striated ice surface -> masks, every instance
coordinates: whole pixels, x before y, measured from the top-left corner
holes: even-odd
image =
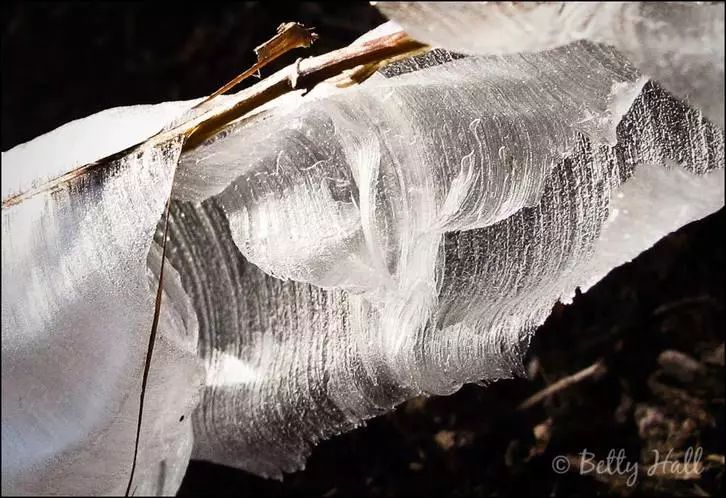
[[[470,54],[503,54],[547,50],[579,40],[589,40],[614,46],[624,54],[646,75],[656,80],[666,89],[701,109],[708,118],[724,127],[724,2],[411,2],[375,2],[376,7],[385,15],[399,24],[413,37],[435,46]]]
[[[2,494],[122,494],[126,487],[132,457],[141,375],[153,313],[154,278],[147,265],[153,234],[171,188],[172,176],[181,148],[180,139],[152,149],[144,147],[80,178],[65,188],[32,197],[2,210]],[[166,284],[168,288],[147,405],[148,415],[143,430],[145,444],[137,475],[139,484],[163,461],[168,473],[184,473],[191,448],[191,425],[178,423],[179,417],[196,406],[203,377],[196,355],[196,317],[184,292],[174,283],[173,271]],[[4,163],[3,168],[18,168],[22,164]],[[166,490],[174,493],[181,477]]]
[[[221,191],[218,198],[229,217],[232,235],[246,257],[271,275],[372,294],[401,293],[407,296],[417,284],[433,282],[433,262],[442,233],[485,226],[506,218],[523,207],[536,203],[550,169],[574,148],[580,130],[599,140],[614,142],[614,129],[621,116],[613,113],[616,90],[636,96],[644,81],[613,49],[582,43],[547,52],[506,58],[471,57],[390,78],[338,96],[316,100],[275,116],[264,115],[224,132],[222,138],[191,152],[181,161],[175,196],[197,201]]]
[[[724,130],[706,107],[644,77],[643,61],[607,45],[570,39],[560,30],[555,43],[529,54],[525,46],[496,55],[464,55],[441,49],[391,65],[356,89],[295,95],[234,123],[195,149],[182,153],[182,138],[156,146],[142,145],[55,188],[2,208],[2,494],[123,494],[130,473],[143,368],[161,262],[162,215],[167,197],[172,196],[159,328],[151,368],[133,491],[137,494],[175,494],[190,457],[231,465],[270,477],[301,469],[315,442],[355,427],[418,394],[449,394],[466,382],[489,381],[518,374],[529,340],[557,300],[569,302],[577,287],[585,289],[671,231],[724,206]],[[96,137],[106,127],[96,118],[78,122],[63,140],[46,136],[3,154],[4,199],[72,170],[81,156],[99,159],[100,149],[55,153],[75,136]],[[116,144],[123,148],[187,110],[189,103],[173,103],[174,111],[150,119]],[[451,32],[447,47],[465,53],[481,53],[456,46]],[[435,22],[425,20],[430,33],[438,33]]]
[[[181,159],[176,186],[169,257],[199,313],[200,353],[207,367],[207,386],[194,418],[195,443],[193,456],[275,477],[302,468],[313,443],[354,427],[417,394],[449,394],[465,383],[516,375],[533,330],[544,321],[557,299],[568,303],[577,287],[588,287],[675,228],[723,207],[723,131],[655,84],[647,82],[612,48],[580,42],[538,54],[465,58],[441,51],[398,64],[387,75],[348,93],[261,115],[231,127]]]

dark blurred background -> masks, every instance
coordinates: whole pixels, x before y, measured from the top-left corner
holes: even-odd
[[[286,476],[283,482],[264,480],[241,471],[201,462],[191,462],[180,496],[227,494],[257,496],[631,496],[722,496],[724,464],[724,209],[671,235],[632,262],[616,270],[570,306],[556,305],[549,320],[537,334],[527,360],[529,379],[504,380],[488,387],[466,386],[454,396],[411,400],[393,413],[371,421],[367,427],[322,443],[314,450],[305,471]],[[305,3],[278,5],[258,3],[133,3],[37,2],[2,4],[2,147],[3,151],[65,123],[110,107],[195,98],[209,93],[253,63],[253,48],[270,37],[281,22],[298,21],[315,28],[321,39],[305,54],[317,54],[343,46],[385,19],[366,3]],[[559,454],[573,457],[586,448],[603,460],[610,449],[624,448],[630,461],[647,465],[653,449],[675,449],[675,458],[689,446],[703,446],[705,470],[689,479],[643,476],[631,488],[619,476],[559,474],[552,471],[552,459]],[[529,409],[517,411],[518,403],[554,382],[592,364],[602,358],[608,372],[579,382]],[[299,49],[263,71],[263,76],[303,55]]]

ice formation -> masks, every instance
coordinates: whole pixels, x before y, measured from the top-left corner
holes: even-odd
[[[700,108],[706,116],[720,126],[724,125],[724,2],[376,2],[377,9],[396,22],[415,38],[430,44],[470,54],[503,54],[547,50],[579,40],[587,40],[612,45],[628,57],[643,73],[656,80],[669,91]]]
[[[173,170],[182,147],[180,139],[155,148],[144,148],[81,177],[73,186],[45,195],[39,195],[2,210],[2,494],[89,494],[119,493],[118,484],[127,478],[133,447],[138,386],[148,334],[154,310],[147,261],[154,232],[171,187]],[[174,414],[160,412],[148,420],[160,439],[149,445],[143,456],[147,466],[172,456],[182,440],[190,438],[191,428],[177,424],[178,412],[190,411],[203,375],[195,383],[196,346],[183,349],[176,340],[160,340],[155,389]],[[21,166],[3,159],[3,169]],[[186,457],[178,461],[183,472],[187,462]],[[178,336],[181,332],[176,326],[168,335]]]
[[[171,260],[200,313],[200,352],[213,376],[195,416],[195,456],[271,476],[301,468],[312,442],[350,428],[418,393],[450,394],[465,382],[506,377],[516,371],[529,338],[557,300],[568,301],[577,286],[588,286],[650,245],[685,219],[670,217],[656,224],[657,237],[637,224],[672,205],[693,221],[723,206],[723,132],[653,84],[648,83],[614,50],[584,42],[542,53],[507,57],[452,57],[442,52],[399,65],[393,76],[349,92],[243,122],[183,157],[178,170],[179,193],[189,198],[174,205]],[[630,179],[673,195],[624,198]],[[618,201],[618,225],[610,215],[610,201]]]
[[[420,393],[447,394],[466,383],[515,375],[530,338],[557,300],[568,301],[578,286],[585,289],[671,231],[724,206],[724,129],[651,81],[614,47],[572,38],[533,53],[465,56],[441,49],[391,66],[355,89],[296,98],[236,122],[195,149],[182,153],[182,139],[141,145],[56,187],[2,207],[2,494],[119,494],[125,490],[132,458],[140,383],[161,259],[159,220],[170,192],[172,200],[159,334],[152,364],[137,470],[132,488],[138,494],[174,494],[191,455],[273,477],[301,468],[316,441],[350,429]],[[55,149],[38,152],[40,141],[3,154],[3,177],[15,182],[2,199],[74,168],[77,154],[54,158]],[[124,148],[164,124],[157,116],[180,115],[191,103],[167,104],[122,141]],[[35,160],[33,174],[18,169]],[[80,121],[72,133],[90,133]],[[73,140],[56,134],[54,143]]]

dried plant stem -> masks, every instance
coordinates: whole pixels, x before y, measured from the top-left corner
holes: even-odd
[[[269,40],[255,48],[258,60],[253,66],[228,82],[209,96],[201,103],[197,107],[205,104],[217,96],[222,94],[228,91],[239,83],[282,55],[295,48],[307,48],[319,37],[310,29],[305,28],[302,24],[290,22],[279,25],[277,30],[277,34]]]
[[[586,368],[566,377],[562,378],[531,396],[529,397],[518,406],[517,410],[525,410],[539,403],[548,397],[588,378],[601,375],[607,371],[603,360],[599,360]]]
[[[184,149],[192,149],[211,136],[228,123],[288,92],[298,89],[310,89],[319,83],[362,65],[377,63],[399,57],[403,54],[414,54],[426,49],[425,45],[410,38],[402,31],[381,37],[359,45],[353,45],[319,56],[299,60],[237,95],[235,101],[223,106],[217,107],[208,113],[186,134],[187,138]]]
[[[194,148],[229,123],[284,94],[297,89],[310,89],[319,83],[336,76],[342,75],[345,71],[372,64],[382,65],[407,55],[414,55],[428,49],[426,45],[411,39],[402,30],[359,44],[354,44],[322,55],[299,60],[247,89],[233,95],[221,102],[215,99],[193,110],[187,119],[169,130],[165,130],[143,142],[95,162],[77,168],[28,191],[3,199],[2,208],[10,207],[38,194],[62,188],[75,179],[94,170],[107,166],[111,162],[126,155],[143,146],[159,145],[183,135],[186,139],[183,150]]]

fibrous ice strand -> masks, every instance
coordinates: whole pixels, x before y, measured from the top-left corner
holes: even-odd
[[[586,288],[669,232],[723,206],[724,134],[700,113],[651,82],[613,48],[582,41],[532,54],[465,57],[442,50],[390,66],[355,90],[293,99],[235,123],[180,158],[173,190],[159,338],[151,370],[135,486],[138,493],[174,493],[180,483],[189,455],[275,477],[302,467],[313,443],[350,429],[418,394],[450,394],[464,383],[510,376],[517,372],[531,335],[557,300],[568,301],[578,286]],[[126,489],[138,404],[135,381],[140,378],[160,260],[161,231],[154,233],[181,149],[179,140],[153,150],[141,149],[63,190],[43,193],[3,210],[3,313],[3,493],[118,493]]]

